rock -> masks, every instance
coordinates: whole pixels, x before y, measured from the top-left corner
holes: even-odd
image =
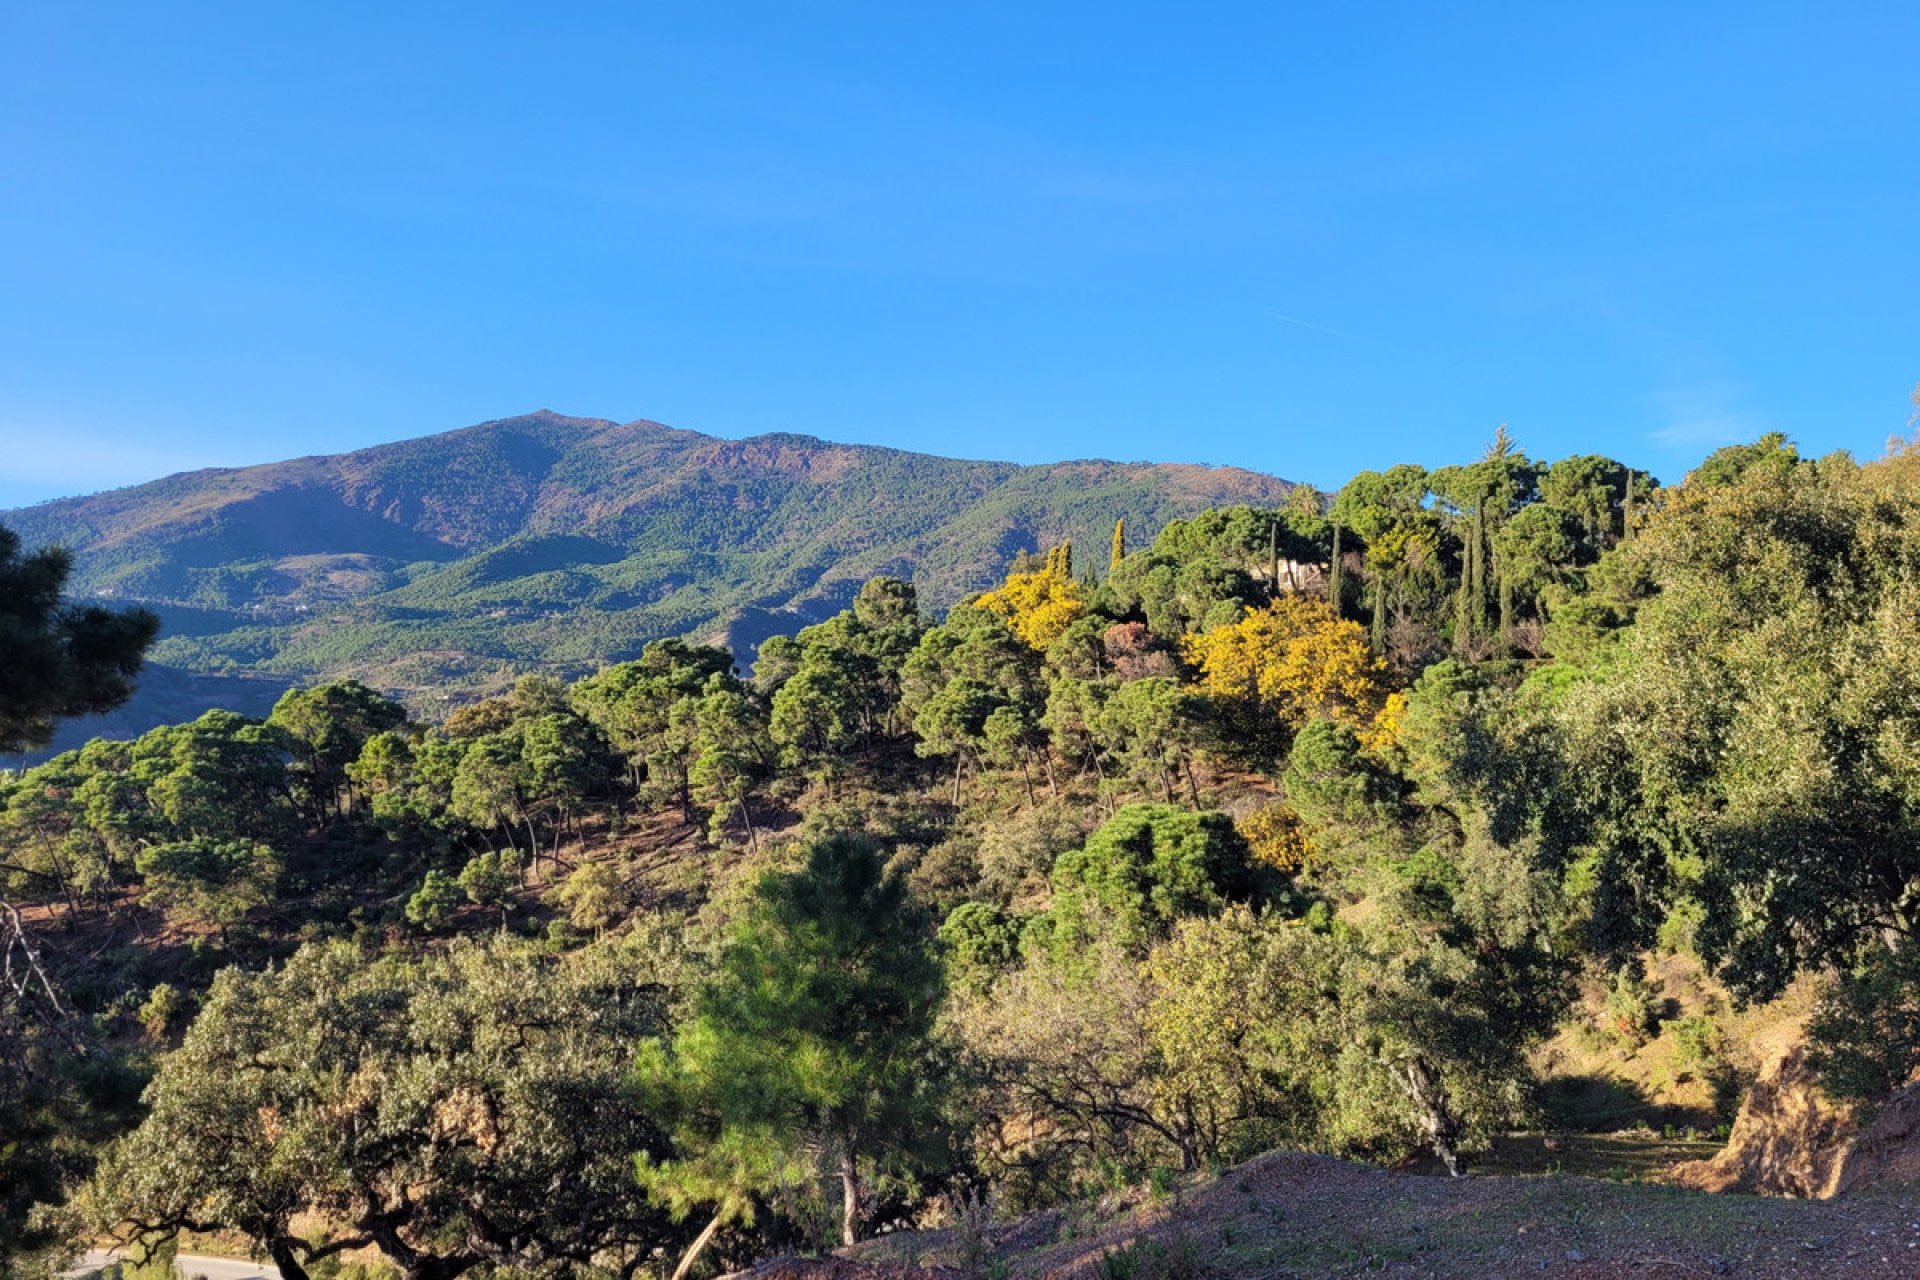
[[[1834,1184],[1835,1195],[1862,1188],[1920,1180],[1920,1083],[1911,1083],[1892,1096],[1862,1133],[1850,1144]]]
[[[1847,1111],[1830,1101],[1820,1089],[1802,1044],[1793,1046],[1767,1066],[1746,1095],[1725,1149],[1710,1159],[1676,1164],[1671,1175],[1679,1185],[1715,1192],[1732,1191],[1803,1198],[1825,1198],[1835,1194],[1858,1126]]]
[[[1675,1165],[1671,1177],[1681,1185],[1696,1189],[1822,1199],[1861,1188],[1920,1180],[1920,1082],[1911,1083],[1891,1098],[1863,1130],[1849,1111],[1826,1097],[1806,1061],[1804,1045],[1795,1045],[1764,1069],[1744,1101],[1725,1150],[1710,1159]]]

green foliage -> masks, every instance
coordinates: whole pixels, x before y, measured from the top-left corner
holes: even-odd
[[[968,981],[990,981],[993,974],[1010,966],[1017,959],[1024,925],[1019,918],[999,907],[979,902],[965,902],[954,908],[940,927],[939,937],[947,949],[953,970]]]
[[[630,891],[617,869],[607,862],[590,862],[577,867],[552,893],[551,898],[567,912],[569,921],[575,928],[599,934],[622,918],[630,904]]]
[[[1311,825],[1335,832],[1348,831],[1362,837],[1396,820],[1403,813],[1402,794],[1404,784],[1374,756],[1364,750],[1352,727],[1330,720],[1310,722],[1295,739],[1283,783],[1291,807]]]
[[[305,947],[282,968],[255,975],[230,967],[217,978],[180,1049],[164,1059],[147,1096],[149,1113],[138,1129],[107,1152],[82,1204],[95,1230],[125,1230],[151,1242],[173,1238],[183,1228],[237,1230],[297,1280],[307,1264],[363,1236],[408,1274],[451,1274],[480,1263],[526,1269],[629,1255],[675,1238],[633,1185],[625,1152],[653,1141],[654,1129],[624,1083],[632,1041],[659,1029],[662,1009],[637,972],[597,954],[559,963],[499,940],[487,945],[460,944],[415,960],[367,960],[346,944]],[[349,1233],[327,1246],[307,1239],[294,1219],[322,1209]]]
[[[113,975],[86,1011],[136,1054],[159,1053],[196,1006],[190,1048],[162,1056],[159,1119],[176,1138],[241,1145],[251,1182],[143,1147],[264,1241],[320,1197],[340,1223],[361,1210],[334,1165],[416,1199],[408,1247],[506,1270],[563,1270],[587,1248],[489,1244],[485,1204],[434,1180],[491,1152],[453,1150],[471,1085],[501,1117],[535,1049],[463,1047],[488,1009],[453,991],[485,962],[557,978],[613,949],[638,973],[684,932],[699,955],[691,984],[607,995],[650,1009],[633,1078],[617,1085],[646,1203],[595,1267],[716,1240],[729,1265],[772,1240],[843,1234],[920,1209],[954,1165],[1022,1205],[1288,1146],[1394,1160],[1425,1146],[1449,1164],[1530,1115],[1532,1050],[1567,1016],[1580,974],[1610,975],[1602,1020],[1623,1057],[1663,1029],[1645,951],[1692,947],[1744,998],[1764,998],[1812,967],[1841,971],[1815,1020],[1830,1088],[1876,1098],[1920,1069],[1911,965],[1920,809],[1920,462],[1799,461],[1781,441],[1719,455],[1673,490],[1598,455],[1536,465],[1503,435],[1475,462],[1356,476],[1325,514],[1316,495],[1184,518],[1082,587],[1061,552],[1016,563],[1073,598],[1044,652],[992,608],[959,607],[934,622],[905,580],[876,577],[857,593],[809,578],[845,611],[765,644],[750,682],[723,648],[674,640],[597,651],[638,655],[567,684],[536,675],[424,725],[351,683],[288,694],[265,723],[229,713],[59,755],[0,783],[0,887],[85,930],[144,898],[189,931],[245,925],[241,947],[201,941],[190,964]],[[1279,725],[1206,658],[1238,632],[1248,612],[1334,619],[1373,686],[1363,717],[1331,697],[1301,697]],[[630,572],[597,537],[520,540],[461,566],[459,592],[429,563],[388,589],[507,595],[531,581]],[[294,1003],[205,993],[210,972],[351,932]],[[275,1084],[232,1075],[267,1016],[299,1024],[290,1048],[335,1065],[290,1112]],[[545,991],[501,997],[542,1052],[611,1052],[575,1024],[586,995],[547,1008]],[[1706,1017],[1667,1024],[1679,1066],[1730,1097],[1741,1055]],[[1326,563],[1337,521],[1354,629],[1278,561]],[[365,1106],[397,1119],[385,1154],[320,1131],[319,1119]],[[17,1103],[0,1080],[0,1119],[40,1142],[60,1133],[55,1102]],[[412,1094],[362,1080],[306,1024],[328,1025]],[[1265,866],[1219,807],[1253,830],[1284,814],[1286,856]],[[481,1186],[529,1222],[532,1171]],[[261,1116],[296,1117],[319,1154],[296,1159]],[[56,1196],[83,1159],[28,1171],[35,1195]],[[213,594],[258,590],[252,570],[196,583]],[[432,940],[378,927],[396,902]],[[517,910],[541,943],[514,950],[504,928]],[[221,983],[268,993],[282,978],[236,971]],[[549,1179],[588,1156],[560,1145]],[[634,911],[635,900],[673,904],[659,921]]]
[[[150,989],[135,1016],[151,1040],[164,1040],[184,1010],[185,1002],[181,992],[170,983],[160,982]]]
[[[1801,463],[1777,440],[1715,456],[1608,558],[1633,564],[1650,587],[1616,641],[1592,651],[1586,679],[1571,685],[1543,714],[1585,827],[1572,833],[1589,865],[1595,921],[1630,944],[1649,938],[1675,912],[1697,916],[1693,942],[1740,996],[1765,999],[1810,965],[1867,963],[1882,939],[1905,938],[1913,929],[1907,894],[1920,879],[1914,823],[1920,814],[1920,770],[1908,745],[1916,733],[1915,570],[1920,553],[1910,534],[1917,496],[1901,458],[1861,468],[1844,458]]]
[[[1125,948],[1140,949],[1162,935],[1181,917],[1215,913],[1230,902],[1264,901],[1275,892],[1268,870],[1254,861],[1243,838],[1223,813],[1200,813],[1169,805],[1134,805],[1123,808],[1089,837],[1083,848],[1062,855],[1051,874],[1054,893],[1049,936],[1056,953],[1065,955],[1099,935],[1108,936]]]
[[[765,876],[723,942],[714,971],[694,994],[691,1015],[671,1039],[649,1041],[640,1054],[639,1077],[671,1121],[672,1148],[646,1145],[638,1163],[641,1184],[682,1217],[697,1207],[723,1221],[749,1217],[756,1198],[838,1177],[842,1236],[849,1244],[857,1234],[874,1180],[937,1165],[944,1159],[940,1068],[934,1055],[933,1024],[944,994],[941,973],[920,918],[898,878],[885,873],[876,850],[856,840],[834,839],[813,846],[803,870]]]
[[[401,728],[408,721],[405,709],[353,680],[288,691],[276,704],[266,723],[287,733],[296,754],[296,778],[310,814],[322,822],[338,806],[340,794],[349,781],[349,767],[359,760],[368,741],[375,735]]]
[[[445,928],[465,896],[457,879],[439,870],[429,870],[419,888],[408,900],[405,907],[406,919],[426,931],[435,932]]]
[[[1627,963],[1615,970],[1608,980],[1605,1004],[1607,1032],[1631,1048],[1638,1048],[1658,1032],[1660,1003],[1656,991],[1647,983],[1638,963]]]
[[[252,842],[199,839],[160,844],[139,851],[134,867],[147,883],[146,901],[176,918],[217,927],[223,934],[272,898],[281,863],[270,847]]]
[[[457,883],[469,901],[479,907],[500,910],[503,925],[515,890],[521,882],[523,869],[517,852],[509,850],[500,852],[490,851],[476,855],[467,862],[457,877]]]
[[[23,555],[18,534],[0,527],[0,669],[0,755],[46,745],[56,719],[107,711],[127,701],[145,654],[159,630],[159,618],[145,610],[116,611],[63,601],[73,563],[70,553],[57,547]]]
[[[1827,1092],[1867,1112],[1910,1082],[1920,1067],[1920,963],[1908,947],[1875,957],[1859,969],[1841,975],[1824,992],[1808,1025],[1809,1059]]]

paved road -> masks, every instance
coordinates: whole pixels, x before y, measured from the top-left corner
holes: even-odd
[[[182,1254],[175,1257],[176,1272],[185,1277],[203,1277],[207,1280],[281,1280],[278,1268],[270,1264],[260,1264],[238,1259]],[[124,1250],[93,1250],[85,1254],[79,1265],[67,1275],[76,1278],[92,1275],[126,1256]]]

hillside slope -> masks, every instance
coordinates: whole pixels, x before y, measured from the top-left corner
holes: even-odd
[[[112,492],[0,513],[29,545],[61,543],[76,553],[75,593],[150,604],[167,623],[153,661],[192,672],[307,678],[350,674],[402,692],[496,684],[507,670],[541,666],[575,672],[628,656],[655,636],[723,631],[742,648],[840,608],[863,578],[882,572],[913,577],[928,605],[944,607],[997,574],[1015,551],[1069,538],[1103,557],[1115,517],[1141,529],[1224,502],[1277,503],[1292,485],[1240,469],[1089,461],[1037,466],[955,460],[783,434],[727,441],[644,421],[624,424],[541,412],[367,450],[238,469],[195,471]]]

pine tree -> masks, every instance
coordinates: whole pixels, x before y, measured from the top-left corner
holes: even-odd
[[[714,1215],[673,1273],[682,1278],[722,1224],[751,1218],[757,1199],[811,1176],[840,1183],[840,1237],[847,1246],[858,1240],[874,1177],[939,1169],[947,1156],[942,1078],[933,1051],[934,1030],[945,991],[942,969],[927,940],[927,922],[873,845],[837,836],[812,847],[803,870],[766,875],[725,937],[713,972],[694,992],[689,1016],[672,1036],[642,1043],[635,1078],[674,1136],[672,1157],[651,1154],[637,1163],[641,1186],[680,1216],[700,1206]]]

